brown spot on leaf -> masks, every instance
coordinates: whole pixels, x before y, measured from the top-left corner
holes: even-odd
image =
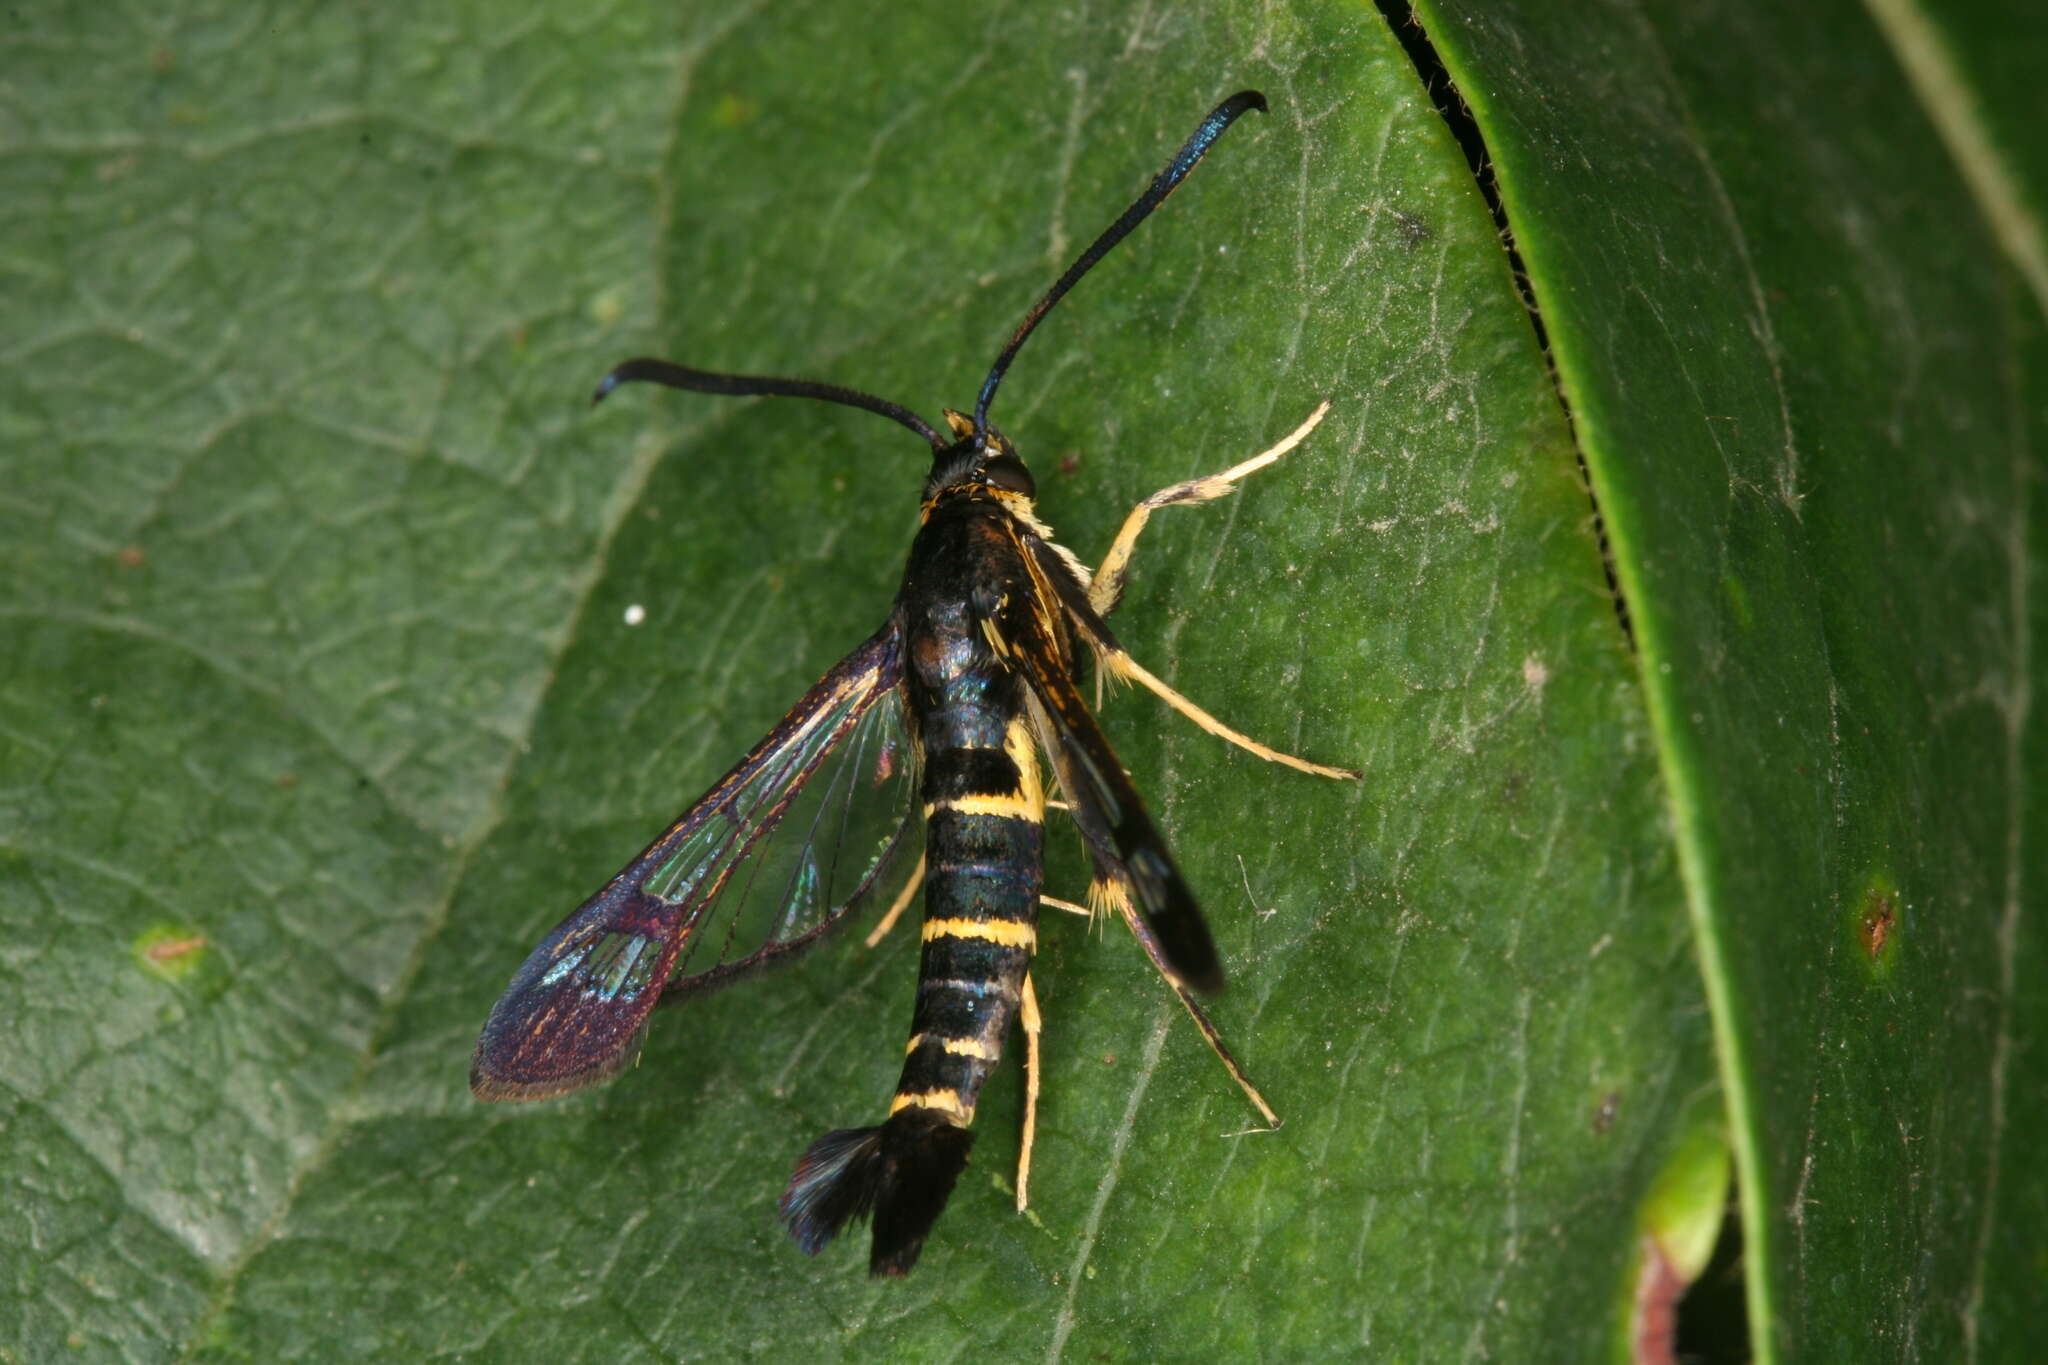
[[[144,956],[151,962],[157,964],[169,964],[203,949],[209,944],[205,936],[193,935],[187,937],[164,939],[149,943],[143,950]]]
[[[1897,909],[1895,896],[1886,892],[1874,890],[1867,898],[1859,921],[1859,934],[1866,954],[1874,960],[1880,957],[1896,923]]]

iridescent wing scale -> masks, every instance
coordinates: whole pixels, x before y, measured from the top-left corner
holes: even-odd
[[[601,1081],[630,1061],[653,1007],[660,998],[716,986],[807,947],[835,926],[871,890],[906,840],[915,778],[901,711],[901,640],[893,620],[824,676],[756,747],[601,890],[554,928],[523,964],[492,1011],[472,1059],[471,1090],[485,1100],[543,1098]]]

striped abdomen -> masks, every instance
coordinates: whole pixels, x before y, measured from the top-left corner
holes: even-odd
[[[1019,680],[975,648],[973,636],[955,631],[930,654],[956,666],[942,670],[934,696],[918,696],[927,826],[925,907],[918,990],[903,1070],[887,1121],[877,1127],[832,1131],[814,1143],[800,1160],[780,1206],[794,1238],[815,1253],[848,1222],[873,1214],[872,1274],[906,1274],[966,1163],[973,1136],[968,1130],[980,1089],[998,1061],[1005,1035],[1017,1015],[1032,951],[1042,874],[1043,788]]]
[[[1005,1036],[1016,1016],[1033,948],[1042,874],[1044,795],[1034,743],[1018,697],[1008,696],[1009,707],[966,702],[935,709],[924,718],[927,883],[917,999],[905,1062],[891,1113],[910,1107],[931,1110],[962,1126],[971,1123],[979,1090],[998,1061]]]

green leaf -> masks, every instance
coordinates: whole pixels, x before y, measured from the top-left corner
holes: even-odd
[[[1795,1359],[1847,1339],[1866,1357],[2011,1353],[2043,1274],[2041,1165],[2008,1138],[2040,1107],[2039,933],[2027,919],[2031,462],[2040,420],[2038,299],[2009,271],[1923,95],[1861,10],[1659,18],[1422,7],[1488,142],[1558,370],[1553,383],[1479,189],[1392,29],[1371,9],[1308,4],[1253,13],[611,8],[586,19],[391,10],[38,15],[0,79],[0,289],[8,300],[1,495],[0,814],[0,1352],[24,1360],[1593,1358],[1627,1340],[1644,1236],[1700,1226],[1724,1132],[1742,1193],[1757,1349]],[[826,1128],[877,1120],[898,1068],[916,947],[844,936],[783,973],[660,1014],[639,1065],[596,1093],[530,1106],[479,1106],[464,1085],[474,1033],[523,955],[883,617],[914,525],[921,447],[864,412],[633,389],[590,411],[589,385],[629,354],[848,383],[918,408],[963,407],[1021,312],[1225,93],[1253,86],[1271,99],[1046,321],[1007,379],[995,416],[1037,471],[1041,513],[1089,559],[1139,496],[1259,451],[1328,397],[1323,429],[1229,500],[1156,518],[1117,627],[1138,658],[1235,726],[1368,777],[1344,786],[1264,764],[1192,729],[1141,692],[1107,699],[1102,718],[1202,895],[1233,981],[1212,1015],[1287,1122],[1268,1134],[1123,934],[1049,917],[1037,966],[1047,1063],[1029,1213],[1012,1211],[1020,1086],[1012,1068],[984,1096],[975,1159],[908,1282],[870,1283],[860,1235],[806,1261],[773,1218],[793,1158]],[[1609,593],[1578,454],[1583,452],[1637,634],[1632,653]],[[1048,887],[1073,896],[1087,875],[1076,841],[1055,836]]]
[[[1809,1359],[1859,1341],[1858,1358],[2009,1356],[2031,1326],[2048,1240],[2009,1221],[2011,1191],[2038,1189],[2043,1169],[2010,1141],[2040,1103],[2039,1004],[2016,996],[2042,963],[2021,941],[2026,867],[2042,856],[2027,844],[2032,667],[2030,510],[2041,443],[2040,296],[2000,261],[2003,243],[1976,212],[1930,114],[1952,139],[1980,138],[1929,82],[1926,21],[1875,26],[1855,5],[1819,5],[1763,14],[1730,5],[1618,24],[1503,6],[1425,8],[1488,136],[1631,605],[1716,1031],[1741,1187],[1750,1310],[1762,1358]],[[1598,81],[1587,80],[1583,53],[1604,44]]]

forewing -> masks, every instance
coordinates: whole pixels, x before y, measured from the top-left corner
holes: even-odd
[[[910,824],[914,764],[901,718],[901,643],[893,620],[820,680],[763,741],[592,898],[562,921],[521,965],[483,1028],[473,1060],[471,1090],[486,1100],[542,1098],[582,1087],[609,1076],[630,1060],[649,1013],[663,994],[714,985],[809,946],[844,917],[881,877]]]
[[[999,646],[1026,678],[1058,747],[1054,765],[1084,833],[1096,844],[1104,832],[1131,884],[1141,918],[1155,936],[1170,968],[1193,989],[1213,993],[1224,984],[1220,962],[1205,922],[1162,837],[1072,679],[1045,613],[1035,609],[1010,614]],[[1043,568],[1034,576],[1044,582]]]

